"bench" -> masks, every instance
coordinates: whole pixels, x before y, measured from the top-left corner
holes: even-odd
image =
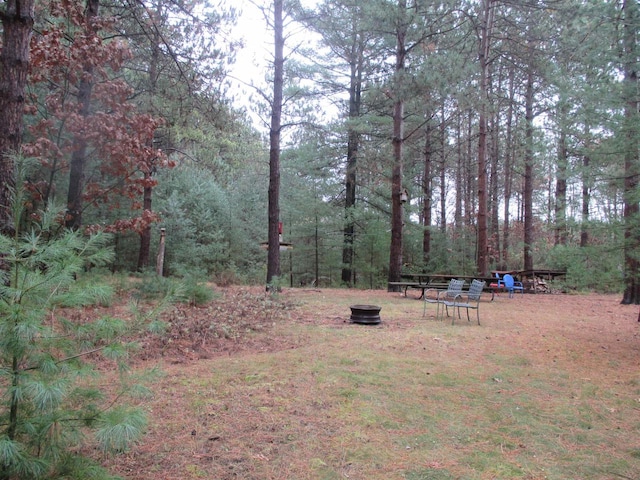
[[[395,286],[401,288],[399,289],[404,289],[404,296],[407,297],[407,290],[410,288],[417,289],[421,289],[421,298],[423,298],[426,289],[430,288],[428,284],[417,282],[388,282],[389,287]]]

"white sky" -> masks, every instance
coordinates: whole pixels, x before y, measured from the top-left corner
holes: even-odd
[[[232,70],[233,74],[245,83],[250,83],[250,79],[259,74],[261,79],[265,68],[271,55],[271,39],[272,33],[268,30],[265,19],[262,13],[253,3],[248,0],[237,0],[233,3],[240,9],[240,13],[235,31],[239,33],[243,40],[245,47],[237,53],[236,62]]]
[[[251,114],[251,96],[255,95],[255,91],[249,85],[254,84],[264,86],[265,73],[273,56],[273,32],[268,27],[263,14],[255,4],[270,4],[272,0],[236,0],[232,2],[240,12],[234,32],[243,39],[244,48],[237,52],[235,63],[230,70],[232,86],[232,93],[235,97],[235,105],[247,108]],[[306,6],[314,6],[319,0],[302,0]],[[265,125],[260,125],[257,116],[253,115],[256,128],[263,129]]]

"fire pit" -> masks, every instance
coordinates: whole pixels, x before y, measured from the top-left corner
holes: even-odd
[[[378,324],[382,321],[379,314],[381,307],[373,305],[350,305],[351,313],[350,321],[353,323],[364,324]]]

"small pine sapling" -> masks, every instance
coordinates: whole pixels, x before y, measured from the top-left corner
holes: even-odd
[[[14,193],[13,214],[15,233],[10,236],[0,235],[1,262],[0,297],[0,480],[32,480],[48,478],[73,478],[112,479],[112,475],[78,453],[78,447],[85,441],[93,442],[105,452],[125,451],[143,433],[146,419],[140,410],[121,405],[120,401],[135,389],[128,379],[126,364],[131,345],[122,339],[150,319],[143,314],[128,322],[112,318],[75,322],[61,318],[56,309],[61,302],[67,303],[76,296],[78,304],[86,304],[93,295],[96,303],[104,302],[105,291],[95,286],[78,288],[76,277],[89,265],[105,265],[113,259],[108,236],[99,232],[87,238],[80,233],[62,228],[60,213],[51,208],[35,217],[25,218],[24,209],[28,199],[19,187]],[[96,372],[91,363],[107,361],[119,366],[121,384],[107,395],[95,385]],[[22,186],[28,162],[19,159],[16,163],[16,185]]]

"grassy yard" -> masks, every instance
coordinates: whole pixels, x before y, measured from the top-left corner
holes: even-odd
[[[436,320],[432,304],[422,319],[422,301],[382,291],[286,290],[266,308],[261,290],[225,289],[224,295],[263,305],[235,318],[225,317],[227,335],[215,334],[215,341],[191,342],[139,361],[141,367],[159,363],[163,373],[152,387],[156,396],[146,403],[151,424],[147,436],[132,452],[104,462],[127,479],[381,479],[434,480],[443,479],[640,479],[640,343],[637,306],[620,306],[618,296],[590,295],[525,295],[510,299],[501,294],[494,302],[483,301],[480,310],[482,324]],[[383,322],[377,326],[349,324],[349,304],[380,304]],[[215,325],[222,321],[221,309],[214,304],[191,313]],[[180,313],[181,322],[189,323],[189,312]]]

